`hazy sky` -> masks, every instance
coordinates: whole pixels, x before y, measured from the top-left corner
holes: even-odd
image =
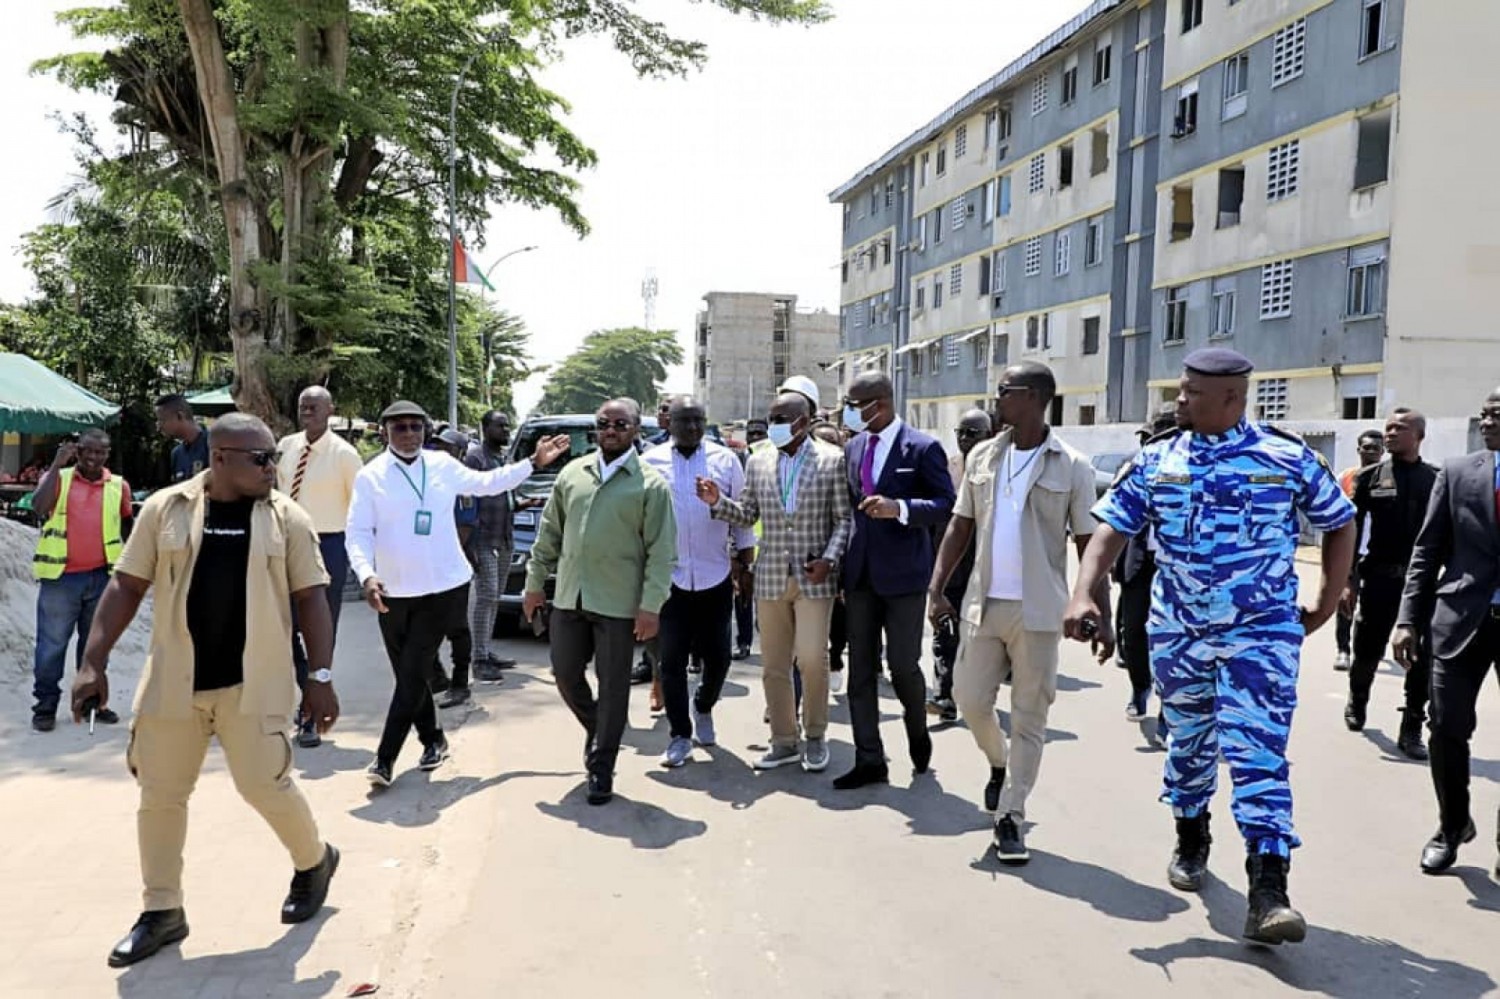
[[[548,70],[544,82],[573,103],[569,126],[600,155],[598,168],[583,175],[582,206],[593,232],[581,241],[549,214],[498,206],[475,255],[484,266],[509,250],[534,243],[539,249],[501,263],[493,278],[504,306],[524,317],[531,331],[534,355],[540,363],[560,361],[593,329],[642,324],[641,282],[650,267],[659,281],[657,326],[676,330],[690,359],[690,333],[702,293],[712,290],[795,293],[803,307],[837,309],[840,217],[827,193],[1085,7],[1085,0],[834,0],[835,21],[814,28],[766,26],[683,0],[641,0],[640,11],[709,46],[707,68],[683,80],[639,81],[608,44],[591,40],[571,46],[564,62]],[[77,47],[51,16],[83,0],[28,0],[6,4],[7,28],[0,40],[0,134],[7,135],[10,153],[0,164],[0,300],[19,301],[31,292],[28,274],[14,251],[22,234],[45,220],[45,205],[75,169],[69,144],[48,117],[55,112],[89,111],[103,125],[109,102],[77,97],[48,79],[29,77],[28,66],[35,58]],[[540,395],[539,377],[518,394],[523,415]],[[691,388],[687,366],[674,372],[668,389]]]

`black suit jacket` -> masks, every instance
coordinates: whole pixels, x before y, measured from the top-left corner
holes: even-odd
[[[1450,659],[1461,653],[1483,623],[1500,582],[1500,522],[1497,518],[1494,453],[1482,451],[1446,461],[1436,479],[1408,571],[1397,623],[1431,635],[1434,657]]]
[[[853,528],[841,575],[846,589],[865,584],[884,597],[926,592],[935,560],[931,528],[946,521],[954,506],[955,492],[943,448],[935,439],[902,423],[875,486],[879,496],[907,502],[909,523],[871,518],[857,510],[861,499],[860,470],[871,435],[867,432],[857,436],[848,444],[847,479],[853,511]]]

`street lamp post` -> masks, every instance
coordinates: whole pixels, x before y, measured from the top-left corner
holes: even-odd
[[[456,311],[456,258],[457,236],[456,211],[456,121],[458,97],[467,74],[481,53],[477,51],[468,57],[460,72],[453,88],[450,107],[448,163],[449,171],[448,201],[449,215],[448,316],[448,422],[455,427],[458,422],[458,389]]]

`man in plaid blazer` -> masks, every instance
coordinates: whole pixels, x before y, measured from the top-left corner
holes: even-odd
[[[828,645],[830,615],[837,590],[837,568],[848,542],[851,515],[843,453],[808,436],[814,413],[810,399],[796,391],[779,394],[770,412],[768,434],[774,447],[755,451],[747,462],[744,498],[738,501],[722,496],[714,481],[699,479],[697,495],[711,506],[714,517],[745,527],[763,524],[755,577],[755,594],[761,631],[763,683],[772,730],[772,747],[755,765],[757,769],[770,769],[799,762],[809,773],[825,770],[830,759],[825,737],[828,720],[829,674]],[[792,666],[794,657],[803,677],[805,749],[799,744]]]

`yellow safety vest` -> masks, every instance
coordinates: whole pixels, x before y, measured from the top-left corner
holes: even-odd
[[[37,580],[56,580],[64,574],[68,554],[67,531],[67,496],[75,470],[70,468],[59,472],[60,484],[52,515],[43,526],[33,562],[34,575]],[[120,512],[123,498],[122,480],[112,475],[104,484],[103,507],[101,519],[106,561],[111,570],[118,561],[123,548]]]

